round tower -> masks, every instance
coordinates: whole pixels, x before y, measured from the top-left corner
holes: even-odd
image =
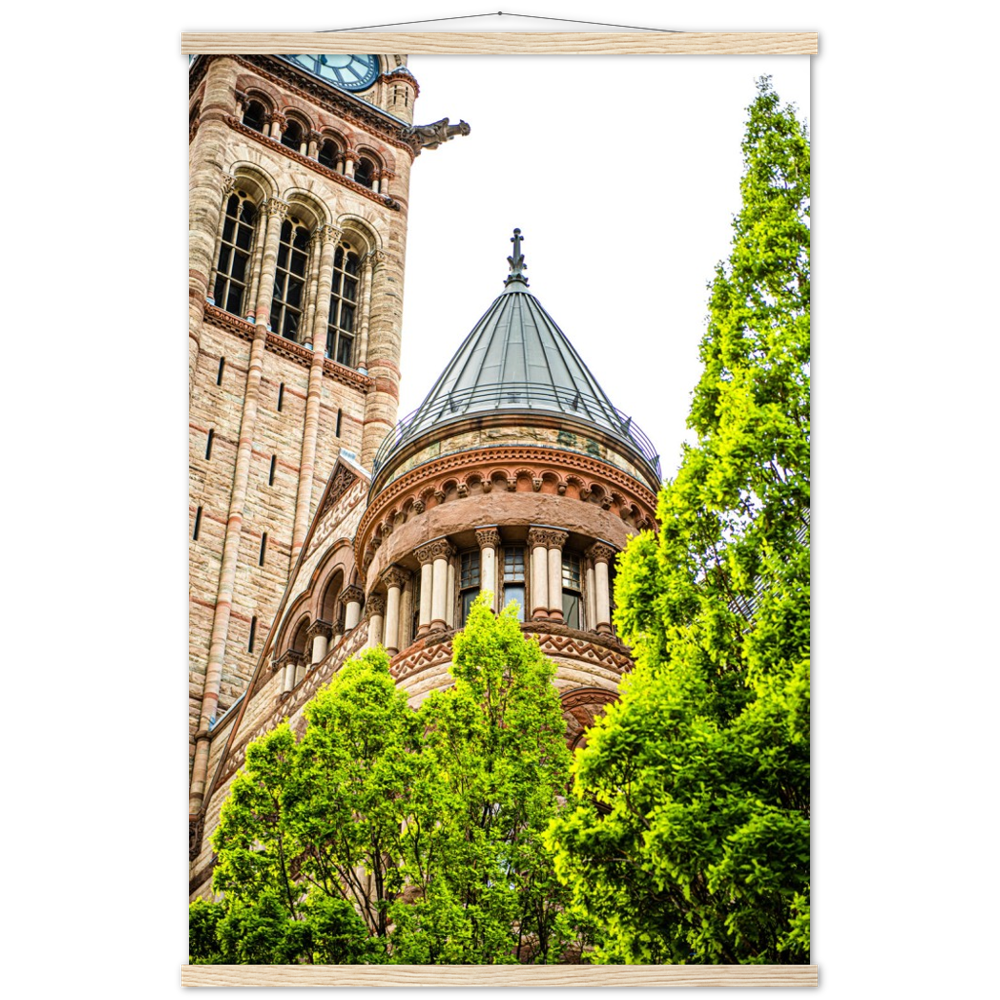
[[[392,673],[415,705],[433,688],[448,686],[453,637],[480,591],[492,592],[496,609],[515,601],[525,633],[536,636],[546,654],[558,664],[556,680],[576,736],[615,694],[620,676],[631,664],[627,649],[616,639],[611,621],[614,559],[630,535],[655,526],[655,493],[660,481],[658,455],[631,419],[616,409],[562,331],[528,288],[520,231],[515,229],[505,288],[474,327],[418,409],[397,424],[374,457],[369,501],[355,538],[355,556],[368,595],[385,601],[380,638],[392,657]]]

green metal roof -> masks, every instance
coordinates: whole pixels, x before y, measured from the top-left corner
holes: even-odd
[[[510,269],[504,289],[468,335],[419,407],[401,421],[388,436],[374,461],[373,479],[398,450],[429,431],[476,414],[528,411],[560,414],[578,424],[591,425],[620,442],[639,457],[659,482],[659,459],[651,443],[629,418],[616,409],[565,335],[528,288],[519,230],[514,230],[514,254],[508,258]]]

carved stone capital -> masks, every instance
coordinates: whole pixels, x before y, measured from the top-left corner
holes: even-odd
[[[387,588],[397,587],[401,589],[405,584],[409,578],[409,574],[400,567],[394,565],[389,567],[382,575],[381,579]]]
[[[448,559],[453,555],[455,551],[449,542],[445,539],[438,539],[427,544],[415,550],[414,555],[422,565],[426,562],[440,558]]]
[[[369,252],[366,259],[373,271],[382,266],[386,263],[388,256],[386,252],[380,249],[376,249]]]
[[[318,227],[316,231],[321,243],[336,243],[340,241],[343,236],[343,230],[333,225],[323,225]]]
[[[287,214],[289,207],[288,203],[272,197],[267,200],[265,207],[268,215],[277,217],[279,219],[283,220]]]
[[[373,594],[369,596],[366,606],[368,617],[377,616],[384,616],[385,612],[385,597],[379,594]]]
[[[607,563],[616,553],[617,550],[612,546],[603,542],[596,542],[586,550],[586,555],[596,563],[603,562]]]
[[[277,124],[282,131],[287,122],[287,118],[279,112],[272,112],[265,116],[265,121],[270,124]]]
[[[228,199],[229,195],[234,191],[236,183],[236,178],[228,174],[223,181],[222,191],[224,199]]]
[[[363,590],[358,586],[353,584],[344,588],[339,597],[339,602],[346,608],[347,604],[354,603],[361,604],[364,596]]]
[[[308,142],[314,142],[318,144],[322,143],[324,139],[323,135],[319,132],[312,130],[314,131],[309,131],[306,137]]]
[[[480,548],[489,547],[497,548],[500,543],[500,535],[498,530],[492,527],[476,529],[476,538]]]
[[[311,640],[318,635],[320,635],[329,640],[333,633],[333,627],[332,623],[322,620],[316,620],[308,627],[306,635]]]
[[[289,649],[276,660],[276,663],[279,668],[288,664],[297,665],[303,660],[303,654],[293,649]]]
[[[528,542],[530,547],[561,548],[565,543],[568,536],[566,532],[556,529],[531,527],[528,533]]]

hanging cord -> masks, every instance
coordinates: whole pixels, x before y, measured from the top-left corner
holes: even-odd
[[[623,28],[630,30],[672,33],[685,33],[680,30],[596,22],[539,15],[522,14],[499,11],[491,11],[478,14],[449,16],[445,17],[348,28],[326,29],[321,29],[320,33],[360,31],[378,28],[396,27],[405,25],[431,23],[464,19],[496,16],[500,17],[505,16],[537,19],[595,26]]]

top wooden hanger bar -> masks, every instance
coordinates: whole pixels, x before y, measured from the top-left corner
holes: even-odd
[[[818,32],[631,32],[609,33],[583,32],[503,32],[499,31],[467,32],[436,31],[424,32],[332,32],[203,32],[181,33],[181,54],[347,54],[362,51],[398,52],[410,55],[439,54],[604,55],[746,55],[818,55]]]

